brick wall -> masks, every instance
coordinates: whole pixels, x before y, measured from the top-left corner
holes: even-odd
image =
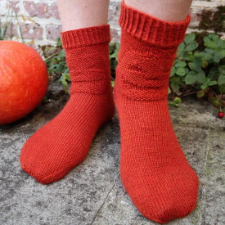
[[[14,39],[20,40],[20,28],[22,32],[25,42],[25,43],[36,46],[39,45],[50,44],[54,44],[56,38],[60,36],[60,32],[61,28],[57,7],[56,0],[0,0],[0,17],[3,23],[6,19],[7,15],[9,15],[9,19],[12,19],[12,23],[14,24],[8,33],[14,34]],[[198,24],[201,18],[201,13],[203,9],[215,10],[217,6],[225,5],[225,0],[194,0],[192,6],[191,15],[192,13],[192,20],[188,32],[198,29]],[[117,22],[118,21],[120,0],[111,0],[109,10],[109,24],[111,25],[111,29],[112,41],[118,41],[120,37],[120,29]],[[15,17],[15,13],[19,16]],[[17,25],[19,21],[20,26]],[[14,13],[11,13],[13,9]]]

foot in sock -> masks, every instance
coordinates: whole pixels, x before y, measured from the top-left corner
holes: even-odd
[[[177,23],[165,22],[129,7],[122,2],[121,7],[120,24],[122,29],[121,46],[119,53],[119,61],[115,85],[115,100],[119,115],[121,134],[121,151],[120,172],[122,182],[127,192],[134,204],[144,216],[159,223],[165,223],[171,220],[184,217],[193,211],[196,205],[198,190],[198,177],[187,161],[177,140],[172,126],[168,108],[167,96],[168,90],[168,82],[172,65],[174,61],[178,45],[182,42],[190,19],[189,15],[184,22]]]
[[[22,150],[20,159],[22,169],[32,176],[38,181],[44,184],[50,183],[58,180],[67,174],[70,170],[83,161],[87,154],[92,141],[97,131],[102,124],[113,117],[114,113],[114,106],[110,80],[109,57],[109,48],[108,43],[110,39],[109,29],[108,25],[99,26],[86,28],[64,32],[62,34],[62,39],[66,54],[67,62],[70,72],[72,82],[70,99],[59,115],[36,132],[25,144]]]

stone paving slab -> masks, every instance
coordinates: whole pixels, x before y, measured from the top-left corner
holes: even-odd
[[[155,224],[142,216],[132,204],[121,184],[119,173],[119,163],[120,143],[118,119],[117,117],[103,126],[99,131],[84,162],[71,171],[65,178],[55,183],[45,186],[38,183],[20,169],[19,158],[21,148],[28,137],[40,127],[55,116],[66,102],[53,101],[50,103],[41,105],[33,112],[23,120],[0,128],[0,225],[106,225],[147,225]],[[201,183],[199,191],[199,199],[197,208],[193,213],[184,219],[170,222],[171,225],[225,225],[225,120],[220,120],[215,117],[216,111],[213,107],[191,100],[187,100],[178,108],[170,108],[171,115],[175,132],[187,158],[192,166],[198,173]]]

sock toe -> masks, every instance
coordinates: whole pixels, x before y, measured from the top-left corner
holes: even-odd
[[[145,174],[138,178],[133,175],[138,173],[141,176],[140,171],[138,171],[138,166],[140,169],[140,166],[134,164],[132,169],[129,169],[129,175],[127,174],[128,170],[127,170],[122,166],[121,174],[122,182],[126,190],[132,201],[142,215],[151,220],[163,224],[175,219],[182,218],[188,215],[195,209],[197,201],[199,184],[199,180],[195,172],[188,164],[184,165],[185,171],[180,171],[177,167],[172,168],[168,167],[154,172],[152,172],[151,166],[145,170]],[[150,181],[147,177],[152,177]]]

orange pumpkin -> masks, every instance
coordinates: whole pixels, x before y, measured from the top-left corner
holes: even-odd
[[[12,41],[0,41],[0,125],[7,124],[22,118],[30,112],[39,105],[43,98],[46,93],[48,84],[48,79],[47,68],[45,63],[39,54],[32,48],[18,42]]]

